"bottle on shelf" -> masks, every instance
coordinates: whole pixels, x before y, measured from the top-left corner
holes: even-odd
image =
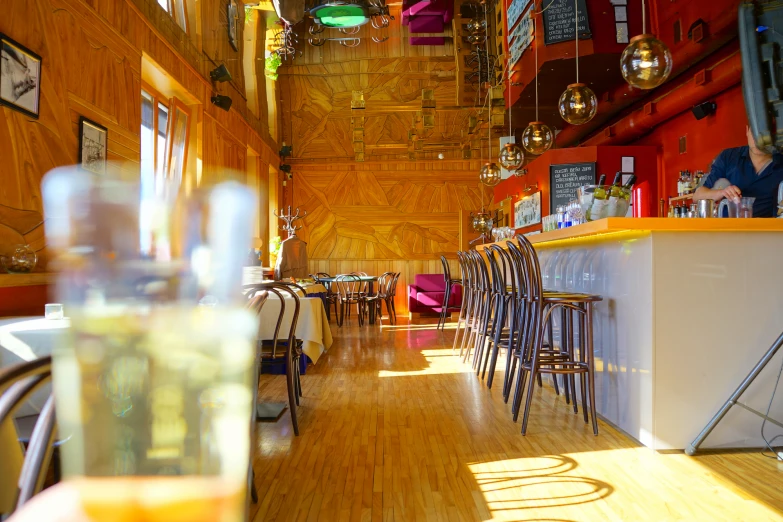
[[[591,220],[597,220],[607,216],[608,195],[605,188],[606,174],[601,174],[598,184],[593,194],[593,198],[590,210],[589,211]]]
[[[608,201],[606,214],[602,217],[613,217],[624,216],[625,212],[620,213],[620,205],[619,203],[622,199],[622,187],[621,183],[622,179],[622,172],[617,172],[610,190]]]
[[[675,207],[673,205],[669,205],[669,207],[667,217],[669,218],[673,218],[675,217],[674,210]]]

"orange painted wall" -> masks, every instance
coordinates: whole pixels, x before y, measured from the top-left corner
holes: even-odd
[[[676,196],[676,181],[680,170],[701,170],[708,172],[712,161],[723,149],[747,144],[745,129],[747,122],[746,112],[740,84],[707,101],[715,101],[717,105],[716,113],[701,120],[697,120],[690,111],[681,114],[657,127],[649,134],[636,141],[635,145],[647,145],[656,147],[659,151],[661,170],[660,191],[663,197]],[[683,135],[686,139],[686,152],[681,155],[679,151],[679,140]]]
[[[595,162],[597,175],[606,174],[609,183],[620,169],[623,155],[635,157],[635,172],[639,182],[648,181],[652,190],[649,198],[653,202],[652,215],[657,215],[657,198],[658,155],[656,147],[640,146],[601,146],[597,147],[582,147],[550,150],[526,166],[528,174],[519,178],[515,177],[508,178],[494,188],[494,199],[496,203],[510,196],[513,204],[523,195],[524,188],[538,183],[538,188],[541,192],[541,217],[552,214],[549,203],[550,193],[549,187],[550,173],[550,165],[590,162]],[[522,233],[542,229],[540,224],[517,230]],[[514,223],[513,207],[510,211],[510,223]]]

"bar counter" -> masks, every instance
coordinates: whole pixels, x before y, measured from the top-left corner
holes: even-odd
[[[783,330],[783,219],[725,219],[609,218],[572,227],[529,236],[539,254],[545,288],[601,294],[604,300],[595,307],[596,407],[601,416],[646,446],[659,450],[683,449],[694,439]],[[762,447],[761,419],[740,408],[733,408],[701,447]],[[757,411],[766,412],[781,360],[778,354],[741,399]],[[776,400],[769,416],[783,419],[783,400]],[[779,428],[767,425],[768,432],[777,433]]]

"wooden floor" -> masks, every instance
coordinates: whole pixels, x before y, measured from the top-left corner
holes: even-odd
[[[251,521],[471,521],[496,520],[579,521],[669,521],[742,521],[783,520],[783,471],[778,471],[777,462],[754,452],[711,454],[691,458],[681,454],[659,454],[640,446],[602,421],[598,438],[547,386],[539,390],[527,437],[523,437],[502,400],[501,385],[491,390],[450,352],[454,331],[438,332],[429,324],[385,328],[332,325],[336,341],[328,353],[302,377],[304,396],[299,413],[301,436],[293,437],[288,411],[275,423],[260,423],[254,468],[260,498],[251,515]],[[260,389],[262,399],[285,400],[284,377],[264,376]]]

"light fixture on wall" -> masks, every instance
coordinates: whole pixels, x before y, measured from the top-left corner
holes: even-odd
[[[216,94],[211,97],[211,103],[216,106],[226,111],[229,111],[231,107],[233,102],[231,98],[227,96]]]
[[[533,41],[535,58],[535,101],[536,121],[530,122],[528,126],[523,130],[521,137],[521,142],[524,149],[529,153],[535,155],[540,155],[551,147],[553,143],[553,134],[550,128],[539,119],[538,72],[538,47],[537,18],[534,16],[534,37]],[[541,13],[539,12],[534,13],[535,16]]]
[[[214,82],[228,82],[232,80],[232,76],[226,67],[224,63],[209,72],[210,79]]]
[[[621,72],[625,80],[632,86],[641,89],[652,89],[662,84],[670,75],[673,64],[671,52],[663,42],[651,34],[646,34],[646,4],[642,0],[642,19],[643,25],[642,34],[631,39],[621,56]]]
[[[559,102],[559,111],[562,118],[567,122],[574,125],[580,125],[588,122],[594,117],[597,109],[597,100],[593,91],[586,85],[579,82],[579,55],[578,6],[578,0],[574,0],[575,10],[575,45],[576,53],[575,57],[576,67],[576,83],[570,84],[560,97]]]

